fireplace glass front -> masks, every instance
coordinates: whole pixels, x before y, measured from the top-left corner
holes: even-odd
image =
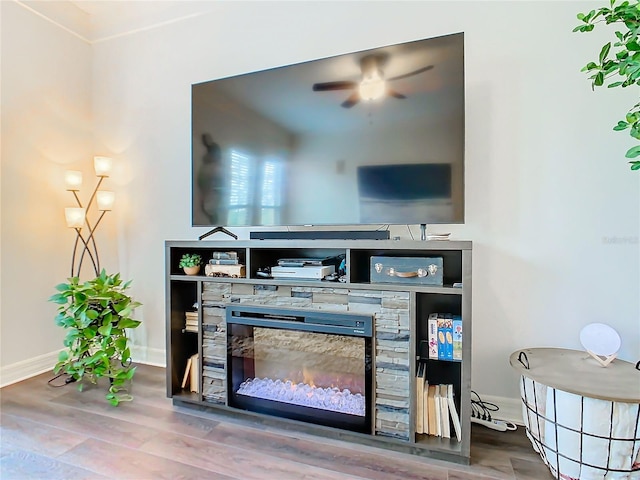
[[[242,311],[227,311],[229,406],[276,416],[365,433],[371,433],[371,318],[366,316],[311,312],[277,310],[277,314],[259,307],[256,311],[243,306]]]

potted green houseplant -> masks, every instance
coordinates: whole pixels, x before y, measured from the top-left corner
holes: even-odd
[[[627,1],[609,0],[609,5],[586,13],[580,13],[576,16],[582,23],[574,28],[573,32],[591,32],[597,24],[614,25],[613,31],[615,35],[615,41],[606,43],[601,49],[597,61],[590,61],[582,70],[589,73],[593,88],[602,86],[606,83],[608,88],[629,88],[636,89],[640,84],[640,42],[638,38],[640,31],[640,1]],[[624,120],[619,120],[613,129],[617,131],[629,130],[630,136],[640,142],[640,103],[636,103],[629,110],[625,116]],[[640,170],[640,160],[632,160],[640,156],[640,143],[628,149],[625,156],[630,159],[631,170]]]
[[[85,379],[95,384],[100,377],[107,377],[111,383],[105,398],[114,406],[120,402],[133,399],[127,392],[127,386],[133,378],[135,367],[131,365],[131,354],[128,344],[127,329],[137,328],[141,322],[131,318],[133,310],[142,304],[133,300],[126,292],[131,282],[123,283],[119,274],[107,275],[104,269],[99,276],[81,284],[78,277],[70,277],[67,283],[62,283],[56,286],[57,293],[48,299],[58,305],[58,312],[55,318],[56,324],[66,329],[67,333],[63,343],[67,349],[60,352],[54,373],[65,372],[74,381],[79,382],[78,387],[82,391]]]
[[[193,254],[186,253],[182,255],[179,263],[179,267],[183,268],[184,272],[188,275],[196,275],[199,273],[202,262],[202,257],[198,254],[193,253]]]

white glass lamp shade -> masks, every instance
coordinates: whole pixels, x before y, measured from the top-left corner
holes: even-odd
[[[386,82],[380,77],[376,75],[373,75],[363,79],[359,87],[359,91],[360,97],[364,100],[375,100],[381,98],[384,94],[386,90]]]
[[[96,196],[97,206],[98,210],[103,211],[111,211],[115,200],[115,196],[114,192],[108,191],[97,191]]]
[[[108,177],[110,172],[112,168],[113,161],[110,157],[94,156],[94,164],[95,174],[99,177]]]
[[[83,224],[84,224],[86,212],[84,208],[76,207],[69,207],[65,209],[65,217],[68,228],[82,228]]]
[[[67,190],[72,191],[78,191],[82,183],[82,172],[78,171],[65,171],[65,182],[67,186]]]

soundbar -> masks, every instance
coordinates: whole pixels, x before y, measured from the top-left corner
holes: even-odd
[[[331,239],[340,240],[386,240],[390,239],[390,234],[389,230],[384,230],[326,231],[319,230],[317,231],[260,231],[250,232],[250,239],[255,240],[327,240]]]

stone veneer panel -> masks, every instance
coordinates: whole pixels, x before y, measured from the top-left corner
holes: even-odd
[[[202,318],[202,330],[203,336],[202,355],[203,397],[205,401],[225,405],[226,399],[226,304],[233,289],[231,283],[204,282],[201,302]]]
[[[225,307],[227,303],[234,303],[283,307],[369,314],[374,317],[374,375],[375,391],[374,426],[376,435],[391,437],[405,440],[409,439],[409,331],[410,305],[409,292],[387,292],[379,290],[353,290],[346,288],[303,286],[273,286],[211,282],[204,282],[202,295],[203,321],[203,393],[206,401],[224,404],[226,395],[226,334]]]

